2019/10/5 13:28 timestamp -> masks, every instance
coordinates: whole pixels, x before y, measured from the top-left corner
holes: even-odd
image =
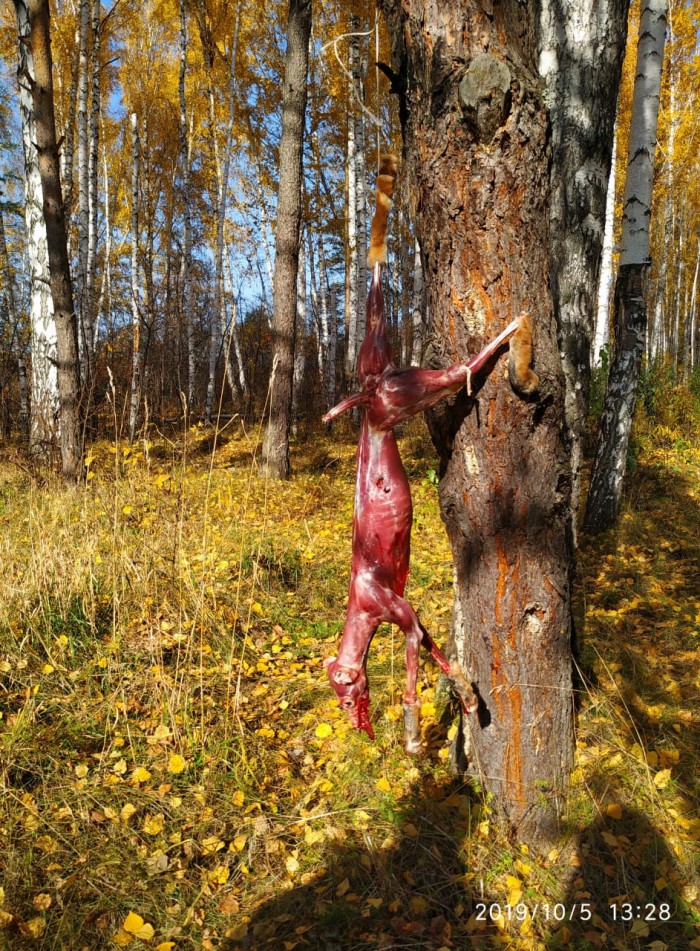
[[[595,910],[592,903],[584,901],[568,906],[563,903],[539,903],[532,906],[521,903],[514,905],[508,904],[476,902],[476,920],[485,921],[495,921],[502,918],[509,921],[523,921],[527,919],[561,922],[569,920],[591,921]],[[658,904],[651,902],[640,904],[629,902],[612,902],[607,905],[609,914],[615,922],[631,922],[636,920],[668,922],[672,919],[672,904],[663,902]]]

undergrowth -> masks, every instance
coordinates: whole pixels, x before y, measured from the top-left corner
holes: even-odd
[[[231,425],[219,436],[195,427],[173,438],[128,445],[101,443],[90,452],[88,485],[72,491],[10,463],[0,466],[0,946],[12,949],[192,948],[349,949],[382,948],[642,948],[659,951],[699,946],[698,894],[700,677],[700,454],[694,433],[643,414],[635,436],[639,457],[619,530],[583,546],[577,591],[586,625],[580,633],[583,688],[578,716],[577,761],[561,847],[541,856],[500,833],[487,798],[450,772],[451,713],[435,694],[436,670],[424,663],[420,680],[426,753],[414,761],[400,747],[404,639],[386,627],[376,640],[370,659],[376,743],[350,731],[328,688],[322,662],[332,652],[342,625],[348,580],[355,452],[353,437],[319,438],[293,449],[294,479],[282,484],[266,481],[259,468],[259,434]],[[413,425],[402,440],[416,505],[409,596],[438,643],[446,640],[451,607],[451,559],[438,508],[433,458],[425,430]]]

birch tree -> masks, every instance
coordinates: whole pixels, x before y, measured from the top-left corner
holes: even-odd
[[[606,201],[604,234],[597,302],[595,330],[593,342],[593,365],[597,367],[601,366],[603,348],[609,343],[609,324],[610,294],[613,284],[613,260],[616,174],[616,142],[613,149]]]
[[[282,106],[282,134],[280,150],[274,286],[273,351],[273,369],[270,399],[270,411],[263,447],[263,455],[268,473],[275,478],[287,478],[290,472],[289,457],[289,441],[294,364],[296,289],[299,253],[301,209],[303,149],[308,67],[308,46],[311,28],[312,0],[290,0],[287,33],[287,47]]]
[[[43,215],[43,199],[36,147],[37,136],[30,82],[34,72],[28,40],[30,30],[28,4],[27,0],[15,0],[19,39],[18,81],[25,177],[25,217],[27,232],[27,254],[29,274],[29,311],[31,331],[31,402],[30,447],[33,455],[46,463],[49,459],[58,435],[59,402],[57,364],[57,336],[51,292],[46,225]]]
[[[131,271],[132,361],[129,415],[129,441],[134,442],[141,398],[142,374],[141,294],[139,276],[139,204],[140,182],[140,141],[137,114],[133,112],[130,117],[132,144],[131,228],[132,232]]]
[[[188,43],[186,9],[185,0],[180,0],[179,8],[180,16],[180,61],[178,90],[179,94],[179,132],[183,227],[183,244],[181,264],[181,283],[184,306],[184,317],[187,352],[188,379],[187,384],[187,408],[191,413],[195,402],[196,366],[194,308],[192,288],[192,227],[190,185],[190,150],[189,146],[186,100],[187,57]]]
[[[18,420],[20,432],[26,437],[29,431],[30,409],[25,354],[20,335],[20,317],[17,305],[15,278],[11,264],[6,241],[2,203],[0,201],[0,276],[4,290],[7,314],[9,322],[10,342],[10,350],[14,352],[17,363],[19,398],[19,415]]]
[[[566,425],[572,464],[572,527],[575,534],[578,519],[582,458],[582,443],[587,415],[591,377],[590,355],[596,317],[596,297],[605,223],[605,207],[614,136],[615,115],[625,44],[629,0],[542,0],[539,17],[539,71],[545,82],[545,99],[552,126],[552,190],[550,208],[553,297],[566,385]]]
[[[29,22],[29,46],[32,58],[33,75],[25,74],[31,89],[36,127],[36,147],[41,185],[49,264],[50,282],[56,324],[61,454],[64,477],[74,482],[81,473],[81,449],[79,405],[80,387],[77,328],[74,311],[71,277],[68,256],[54,110],[49,7],[48,0],[28,0],[27,7]]]
[[[650,261],[649,229],[654,161],[665,37],[667,0],[644,0],[640,22],[622,227],[620,266],[615,288],[614,347],[586,510],[585,526],[588,531],[598,532],[612,526],[618,518],[629,441],[636,402],[638,379],[646,342],[647,316],[645,295]]]

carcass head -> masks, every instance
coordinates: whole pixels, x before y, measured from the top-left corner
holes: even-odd
[[[339,663],[336,657],[325,659],[324,665],[327,669],[330,682],[339,700],[341,706],[347,713],[353,726],[359,730],[364,730],[373,741],[374,733],[369,717],[369,691],[366,673],[362,668],[358,669],[345,666]]]

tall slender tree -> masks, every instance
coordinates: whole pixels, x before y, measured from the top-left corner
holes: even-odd
[[[28,238],[27,255],[29,265],[31,344],[31,400],[30,447],[34,457],[48,463],[58,434],[59,399],[56,349],[57,343],[53,304],[51,293],[46,227],[43,214],[43,198],[36,146],[37,138],[30,78],[35,75],[28,41],[30,26],[27,0],[15,0],[19,39],[18,83],[24,157],[25,217]]]
[[[596,318],[596,299],[605,226],[606,195],[613,147],[615,116],[625,43],[629,0],[542,0],[538,26],[539,70],[545,81],[545,99],[552,129],[552,149],[550,214],[552,267],[551,272],[552,288],[566,388],[566,425],[572,464],[572,527],[576,533],[583,455],[582,445],[587,415],[591,377],[590,356]]]
[[[649,227],[655,151],[666,26],[667,0],[644,0],[640,22],[622,227],[620,266],[615,288],[614,347],[586,510],[585,527],[590,532],[604,531],[615,523],[619,514],[628,447],[635,407],[641,361],[645,352],[647,323],[646,291],[650,260]]]
[[[70,481],[75,481],[81,473],[81,449],[79,404],[80,384],[77,326],[73,304],[72,286],[67,247],[54,110],[49,5],[48,0],[28,0],[27,7],[29,22],[29,45],[32,58],[33,75],[25,75],[31,88],[36,126],[36,146],[43,197],[43,213],[46,229],[51,289],[56,323],[61,450],[63,474]]]
[[[279,186],[278,190],[274,292],[273,343],[273,369],[270,400],[270,411],[263,447],[263,456],[268,473],[275,478],[286,478],[290,475],[289,449],[294,363],[296,292],[299,252],[302,199],[302,167],[308,67],[308,50],[312,16],[312,0],[290,0],[287,33],[287,47],[283,93],[282,132],[279,154]]]

